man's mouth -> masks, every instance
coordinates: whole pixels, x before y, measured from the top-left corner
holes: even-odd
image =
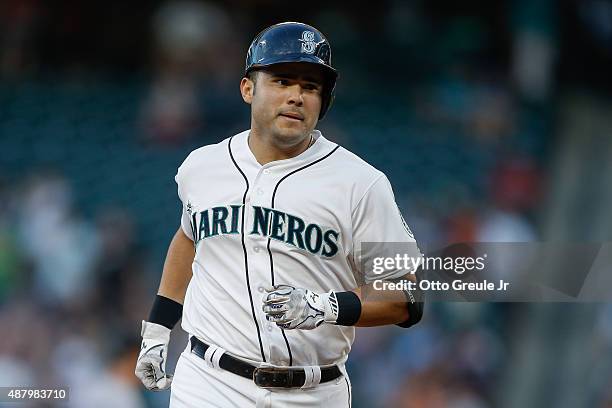
[[[279,115],[292,120],[303,121],[304,119],[304,118],[301,114],[293,112],[286,112]]]

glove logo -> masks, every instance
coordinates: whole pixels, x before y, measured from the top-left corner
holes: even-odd
[[[303,53],[309,54],[313,54],[314,53],[316,48],[316,44],[314,41],[315,36],[314,32],[307,30],[306,30],[302,32],[302,38],[299,40],[302,42],[301,51]]]

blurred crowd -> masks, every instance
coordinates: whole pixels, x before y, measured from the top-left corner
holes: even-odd
[[[330,39],[340,77],[335,104],[321,127],[327,137],[351,149],[388,174],[405,217],[420,242],[528,242],[551,239],[547,217],[559,203],[552,180],[570,161],[556,161],[565,136],[563,109],[585,94],[603,122],[590,132],[602,135],[601,146],[610,147],[610,74],[612,67],[612,3],[604,0],[516,2],[384,1],[376,6],[335,3],[284,4],[281,8],[269,1],[177,1],[148,3],[66,2],[55,4],[33,0],[11,0],[0,3],[0,228],[0,386],[59,385],[71,387],[70,407],[155,407],[167,405],[168,393],[145,393],[132,372],[139,347],[140,320],[146,317],[159,281],[164,251],[179,221],[179,205],[172,179],[177,167],[192,148],[221,139],[247,127],[249,116],[238,92],[244,54],[253,35],[269,24],[285,20],[301,20],[319,27]],[[428,304],[423,322],[407,331],[394,327],[359,329],[349,361],[354,407],[443,408],[509,407],[517,374],[534,366],[518,367],[519,355],[530,334],[523,330],[531,311],[527,304],[437,303]],[[590,407],[612,408],[612,307],[596,307],[588,347],[597,369],[597,385],[580,391]],[[170,358],[170,372],[185,344],[186,335],[176,328]],[[560,379],[542,386],[551,394],[566,384]],[[547,405],[562,406],[552,398]]]
[[[0,385],[5,386],[70,386],[70,406],[81,407],[109,406],[130,407],[145,406],[133,373],[134,360],[139,352],[138,323],[147,312],[154,283],[148,280],[146,250],[137,243],[133,221],[126,212],[118,208],[102,209],[92,217],[87,217],[75,209],[71,185],[60,175],[50,171],[36,174],[17,185],[3,186],[0,196],[3,204],[0,219],[0,323],[3,332],[0,338]]]

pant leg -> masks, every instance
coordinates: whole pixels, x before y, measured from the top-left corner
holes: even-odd
[[[192,353],[188,347],[181,355],[177,363],[171,389],[170,408],[214,407],[218,408],[243,407],[255,407],[258,399],[262,399],[267,391],[257,387],[252,381],[222,369],[210,367],[204,360]]]

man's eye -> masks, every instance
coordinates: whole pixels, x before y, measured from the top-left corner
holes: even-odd
[[[289,81],[285,79],[277,79],[276,82],[281,85],[285,86],[289,84]]]

